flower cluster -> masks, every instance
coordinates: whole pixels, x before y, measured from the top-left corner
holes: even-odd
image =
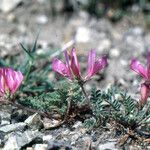
[[[80,81],[80,80],[85,81],[89,80],[89,79],[99,71],[106,67],[108,63],[107,64],[107,60],[106,56],[103,56],[103,57],[96,60],[96,52],[95,50],[91,50],[89,53],[88,58],[87,76],[83,78],[81,75],[80,66],[77,57],[76,53],[76,49],[74,47],[71,51],[71,52],[70,56],[67,51],[64,52],[65,54],[66,63],[63,63],[63,62],[56,58],[53,59],[52,64],[52,69],[56,72],[57,72],[63,76],[64,76],[70,79],[71,80],[75,79],[74,78]]]
[[[75,48],[74,47],[71,51],[71,52],[70,56],[67,51],[64,52],[65,54],[66,63],[64,63],[60,60],[56,58],[53,59],[52,64],[52,69],[56,72],[70,79],[71,80],[76,79],[80,81],[86,81],[90,79],[94,75],[107,66],[108,62],[107,61],[107,57],[105,56],[102,57],[97,60],[96,59],[96,52],[95,50],[91,50],[88,55],[88,60],[87,73],[86,77],[83,78],[81,75],[80,66],[77,57]],[[149,51],[147,58],[147,68],[144,68],[140,62],[136,59],[132,59],[130,66],[130,68],[136,72],[143,77],[145,81],[141,85],[141,102],[142,104],[146,103],[148,96],[148,95],[150,92],[150,53]]]
[[[81,72],[79,63],[77,57],[75,48],[72,48],[70,55],[67,51],[67,50],[64,52],[65,56],[66,63],[65,63],[60,60],[56,58],[53,59],[52,64],[52,69],[56,72],[66,77],[71,80],[73,80],[75,79],[79,81],[83,81],[83,83],[86,81],[91,79],[92,77],[93,76],[104,68],[108,65],[107,58],[106,56],[96,59],[96,52],[95,50],[91,50],[88,55],[87,75],[84,77],[81,76]],[[23,80],[24,77],[20,71],[16,71],[10,68],[0,68],[0,96],[11,95],[13,95],[17,90],[21,84]],[[136,72],[141,76],[143,77],[144,81],[145,82],[141,84],[141,103],[144,104],[146,103],[148,96],[150,92],[150,53],[149,51],[147,58],[147,66],[146,68],[136,59],[135,58],[131,60],[130,68]]]
[[[145,82],[141,84],[141,100],[142,104],[146,103],[148,96],[150,92],[150,51],[147,56],[147,67],[143,67],[143,66],[138,60],[134,58],[135,59],[132,59],[130,66],[130,68],[140,75],[141,76],[143,77],[144,81]]]
[[[21,84],[23,80],[23,76],[21,72],[19,71],[14,71],[13,69],[9,68],[0,68],[0,96],[9,95],[13,95],[17,90]]]

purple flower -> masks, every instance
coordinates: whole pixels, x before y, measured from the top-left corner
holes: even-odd
[[[57,72],[63,76],[70,78],[71,78],[71,75],[69,67],[64,63],[58,59],[56,58],[54,58],[52,62],[52,66],[53,70]]]
[[[130,66],[130,68],[136,72],[141,76],[142,76],[145,81],[145,82],[141,84],[141,101],[143,104],[146,103],[150,90],[150,51],[147,56],[147,67],[144,67],[138,60],[134,58],[135,59],[132,59]]]
[[[96,59],[96,54],[95,50],[91,50],[89,53],[88,58],[88,69],[87,76],[84,78],[81,77],[80,65],[79,64],[76,53],[76,49],[74,48],[73,48],[70,55],[65,50],[65,55],[66,63],[64,63],[56,58],[53,59],[52,64],[52,69],[56,72],[72,80],[73,80],[74,77],[79,80],[83,80],[84,81],[88,80],[95,74],[99,71],[107,66],[107,60],[106,56],[103,57],[97,60]]]
[[[71,63],[70,67],[75,77],[78,77],[76,78],[81,79],[81,73],[79,64],[76,53],[76,49],[74,47],[71,52]]]
[[[144,84],[141,84],[141,100],[142,104],[145,104],[147,100],[148,96],[148,95],[150,91],[149,85],[146,84],[146,83],[142,83]]]
[[[98,59],[97,61],[96,58],[96,51],[95,50],[91,50],[89,53],[88,58],[88,69],[87,76],[84,78],[89,79],[93,76],[93,75],[97,73],[108,65],[107,58],[108,57],[104,56],[103,57]]]
[[[14,94],[17,90],[21,84],[23,80],[23,76],[21,72],[20,71],[16,71],[10,68],[0,68],[0,96],[4,96],[6,94]]]

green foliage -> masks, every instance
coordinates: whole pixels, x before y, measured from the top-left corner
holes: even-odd
[[[45,93],[38,96],[33,96],[35,97],[30,96],[26,98],[20,98],[18,102],[23,105],[31,108],[45,112],[45,111],[47,112],[51,112],[56,110],[56,108],[58,112],[63,113],[66,111],[66,101],[63,99],[62,98],[60,93],[58,92],[52,92],[50,93]]]
[[[37,51],[37,42],[38,36],[37,36],[32,46],[21,44],[20,43],[22,50],[26,53],[8,54],[8,56],[3,59],[0,59],[0,65],[3,67],[11,67],[15,69],[15,70],[19,70],[23,73],[24,77],[23,83],[19,91],[21,93],[23,93],[29,96],[40,95],[44,92],[47,92],[54,91],[54,83],[52,83],[48,77],[51,71],[51,65],[49,59],[51,54],[46,52],[44,56],[42,55],[44,54],[38,54]]]
[[[92,129],[95,127],[96,123],[96,119],[94,118],[90,118],[85,120],[83,125],[84,125],[85,128]]]
[[[150,103],[148,102],[144,106],[140,108],[139,104],[135,101],[129,96],[114,86],[110,87],[108,90],[104,91],[94,88],[92,90],[90,94],[90,100],[91,104],[87,103],[85,94],[83,90],[80,86],[78,82],[69,82],[65,80],[60,80],[56,82],[52,82],[48,77],[51,70],[51,66],[49,60],[50,54],[40,55],[36,53],[37,41],[37,37],[31,49],[21,44],[21,46],[25,52],[26,56],[22,63],[19,63],[18,58],[11,56],[6,59],[6,61],[0,59],[0,66],[13,66],[19,70],[21,70],[25,77],[23,85],[20,89],[21,98],[18,94],[17,97],[18,103],[31,108],[45,112],[57,112],[65,116],[66,112],[68,112],[68,107],[70,107],[69,113],[74,114],[79,116],[83,112],[89,112],[90,118],[85,116],[84,126],[91,129],[99,125],[105,126],[108,122],[113,120],[127,128],[134,129],[140,127],[144,127],[145,131],[150,131],[148,125],[150,122]],[[69,101],[71,106],[67,106]],[[87,107],[88,104],[91,107]]]
[[[105,101],[108,102],[115,111],[119,111],[121,106],[121,103],[117,100],[116,96],[118,95],[118,89],[114,86],[113,88],[113,86],[109,89],[108,90],[108,91],[104,93],[105,95]]]
[[[22,64],[21,66],[20,64],[20,69],[24,75],[24,82],[22,86],[21,91],[28,94],[29,95],[33,96],[34,95],[38,95],[43,93],[44,92],[53,91],[54,89],[53,83],[49,80],[48,76],[50,71],[51,71],[51,67],[49,61],[50,54],[45,54],[45,56],[43,57],[39,54],[37,54],[37,40],[39,35],[37,35],[37,36],[32,47],[33,48],[25,47],[22,43],[21,46],[24,51],[26,55],[25,60]]]
[[[123,100],[122,99],[123,106],[124,104],[125,113],[126,115],[130,114],[134,114],[136,110],[136,106],[134,101],[133,100],[129,95],[128,97],[126,93],[124,94],[121,93],[121,96]]]
[[[73,102],[77,104],[77,103],[81,103],[80,104],[84,102],[85,99],[84,98],[83,94],[79,85],[77,84],[72,84],[72,85],[69,90],[69,95],[68,95]]]
[[[19,70],[23,73],[24,77],[23,83],[22,85],[16,94],[17,99],[18,103],[37,110],[49,112],[56,111],[62,114],[66,113],[68,97],[71,100],[75,106],[83,103],[85,99],[81,90],[80,86],[76,83],[72,83],[65,80],[60,79],[60,80],[56,82],[52,82],[49,78],[50,73],[53,73],[51,69],[51,64],[49,60],[51,57],[51,53],[49,53],[41,54],[37,53],[37,42],[38,36],[37,36],[32,46],[24,45],[25,44],[20,44],[23,51],[23,56],[21,53],[18,55],[10,56],[4,60],[0,59],[0,64],[5,67],[10,66],[8,67],[12,66],[15,70]]]
[[[45,92],[37,96],[21,97],[18,101],[19,103],[28,107],[42,111],[51,112],[55,110],[56,110],[60,113],[64,113],[65,112],[67,107],[67,103],[66,99],[68,98],[68,88],[64,88],[65,86],[65,85],[64,83],[64,87],[60,86],[59,89],[56,90],[52,92],[47,92],[47,93]]]
[[[96,104],[97,102],[100,103],[104,100],[101,98],[102,94],[100,90],[96,90],[95,86],[94,88],[92,88],[90,100],[91,100],[93,104]]]
[[[102,118],[104,119],[107,115],[108,114],[104,111],[106,111],[105,108],[105,104],[104,106],[103,102],[105,98],[105,94],[100,91],[101,90],[96,90],[96,88],[93,88],[91,92],[91,98],[90,99],[93,104],[93,113],[97,119],[98,120]]]
[[[76,104],[81,103],[84,101],[84,98],[81,90],[79,86],[75,84],[67,82],[65,81],[67,80],[61,80],[55,84],[55,88],[53,92],[45,92],[40,94],[36,96],[28,96],[22,97],[18,100],[18,104],[19,103],[25,106],[42,111],[43,111],[49,112],[56,111],[62,114],[65,114],[67,107],[67,100],[68,98],[72,101],[74,105],[78,105]]]
[[[140,126],[142,123],[142,125],[146,125],[148,121],[146,120],[150,120],[150,112],[149,107],[150,104],[145,105],[144,107],[140,109],[139,106],[140,105],[129,96],[125,93],[124,93],[117,88],[115,87],[111,87],[106,91],[102,91],[98,90],[95,88],[92,89],[91,94],[91,100],[93,108],[93,113],[97,121],[96,123],[100,122],[104,124],[109,121],[114,120],[119,123],[126,127],[132,128],[133,129]]]

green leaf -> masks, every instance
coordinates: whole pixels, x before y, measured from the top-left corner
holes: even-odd
[[[37,42],[40,32],[41,31],[39,31],[34,42],[34,44],[31,50],[31,51],[33,54],[36,50],[37,46]]]
[[[22,48],[27,54],[29,57],[29,58],[33,60],[34,59],[29,49],[28,51],[21,42],[20,44]]]

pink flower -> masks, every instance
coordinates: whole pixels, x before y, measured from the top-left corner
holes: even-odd
[[[74,47],[71,52],[71,63],[70,67],[75,77],[77,77],[79,80],[81,77],[81,73],[79,64],[76,53],[76,49]]]
[[[69,68],[66,63],[65,65],[63,62],[56,58],[54,58],[52,62],[52,66],[53,70],[57,72],[63,76],[70,78],[71,78],[71,74],[69,70]]]
[[[65,50],[65,55],[66,63],[64,63],[56,58],[53,59],[52,64],[52,69],[56,72],[57,72],[62,75],[72,80],[73,78],[74,77],[78,79],[79,80],[84,80],[84,81],[88,80],[95,74],[99,71],[107,66],[107,60],[106,56],[105,56],[101,58],[96,61],[96,54],[95,50],[91,50],[89,53],[88,58],[88,69],[87,76],[84,78],[81,77],[80,65],[79,64],[76,53],[76,49],[74,48],[73,48],[70,55]]]
[[[134,58],[135,59],[132,59],[130,66],[130,68],[136,72],[141,76],[142,76],[145,81],[146,82],[142,83],[141,88],[141,102],[144,104],[147,100],[148,96],[150,92],[150,53],[149,51],[147,58],[147,67],[144,67],[138,60]]]
[[[0,96],[4,96],[6,94],[14,94],[17,90],[21,84],[23,80],[23,76],[21,72],[19,71],[14,71],[13,69],[9,68],[0,68]]]
[[[88,72],[86,77],[84,78],[89,79],[93,76],[93,75],[97,73],[108,65],[107,58],[108,57],[104,56],[103,57],[98,59],[97,61],[96,58],[96,51],[95,50],[91,50],[89,53],[88,58]]]
[[[150,91],[149,85],[148,85],[144,83],[142,84],[141,85],[141,98],[142,102],[141,100],[142,104],[145,104],[147,100],[148,96],[148,95]]]

